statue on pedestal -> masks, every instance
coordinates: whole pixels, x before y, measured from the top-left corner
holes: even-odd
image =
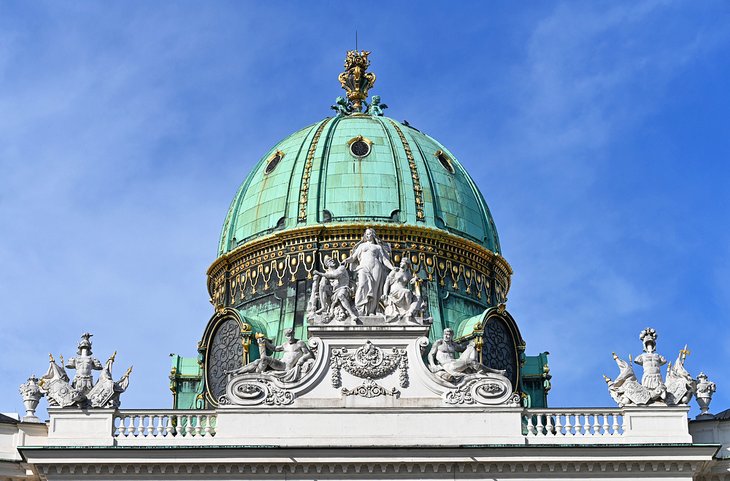
[[[309,371],[314,361],[314,356],[306,342],[296,339],[293,329],[285,329],[284,334],[286,340],[282,345],[276,346],[267,338],[261,334],[256,335],[257,342],[260,354],[260,358],[235,370],[227,372],[230,377],[251,373],[271,375],[283,382],[291,382],[299,380],[300,376]],[[284,352],[281,359],[274,358],[269,352]]]
[[[382,302],[385,307],[384,314],[387,322],[397,322],[402,321],[414,323],[418,323],[416,317],[417,313],[422,315],[425,310],[425,303],[420,293],[420,283],[423,281],[412,273],[412,265],[410,261],[407,257],[403,257],[399,266],[391,270],[384,283],[383,294],[381,298]]]
[[[344,260],[343,264],[353,266],[357,276],[357,286],[355,292],[355,306],[359,315],[364,316],[376,315],[379,307],[378,303],[382,296],[384,283],[389,270],[395,269],[391,262],[391,251],[388,244],[380,240],[372,228],[366,228],[362,238],[354,247],[349,257]]]

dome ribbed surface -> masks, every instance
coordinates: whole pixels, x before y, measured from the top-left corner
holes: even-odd
[[[458,160],[440,143],[422,132],[386,117],[354,115],[345,117],[329,118],[294,133],[280,142],[264,155],[240,187],[228,211],[221,234],[218,255],[222,255],[250,241],[276,231],[319,224],[354,223],[393,223],[436,228],[473,241],[496,253],[500,252],[497,231],[484,198]],[[370,144],[370,153],[363,157],[354,156],[349,145],[360,137]],[[278,154],[280,158],[273,169],[270,161]],[[361,143],[355,151],[362,152]]]

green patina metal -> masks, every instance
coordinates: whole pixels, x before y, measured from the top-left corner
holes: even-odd
[[[202,371],[198,357],[183,357],[176,354],[171,354],[171,371],[169,376],[170,382],[169,387],[173,394],[173,409],[201,409],[205,407],[202,395],[204,386],[202,380]]]
[[[352,115],[323,120],[291,135],[276,145],[260,159],[235,196],[226,217],[219,244],[218,255],[222,255],[247,242],[275,231],[323,223],[379,222],[418,225],[440,229],[473,241],[496,253],[501,252],[494,222],[484,199],[471,178],[451,152],[430,136],[386,117],[363,115]],[[359,159],[350,152],[350,142],[360,136],[372,144],[368,155]],[[284,154],[277,166],[267,173],[267,165],[277,152]],[[307,167],[308,155],[315,142],[316,133],[325,123],[314,149],[311,166]],[[306,221],[299,216],[303,189],[305,196]],[[437,156],[440,151],[454,169],[452,173]],[[421,186],[421,194],[414,187],[414,182]]]
[[[544,408],[548,406],[547,396],[551,388],[551,376],[548,364],[548,352],[544,352],[534,356],[526,356],[521,375],[522,385],[522,390],[525,397],[525,403],[527,407],[538,408]]]

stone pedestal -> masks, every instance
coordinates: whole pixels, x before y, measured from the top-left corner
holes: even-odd
[[[113,431],[113,424],[115,409],[85,409],[63,408],[48,408],[50,419],[48,429],[48,445],[55,446],[110,446],[114,444]]]

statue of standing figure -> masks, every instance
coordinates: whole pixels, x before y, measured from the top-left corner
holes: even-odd
[[[360,316],[371,316],[377,313],[388,271],[395,269],[391,262],[391,251],[388,244],[380,240],[373,228],[366,228],[362,238],[354,247],[349,257],[343,261],[343,264],[353,266],[357,276],[357,285],[355,293],[355,306]]]
[[[99,359],[92,356],[92,343],[90,340],[91,334],[87,332],[82,334],[81,339],[78,345],[77,356],[69,358],[65,368],[76,369],[76,373],[71,384],[72,387],[86,394],[94,386],[93,373],[94,370],[102,370],[103,366]]]
[[[666,388],[662,378],[661,367],[667,363],[666,358],[656,353],[656,342],[657,334],[655,329],[651,328],[646,328],[640,332],[640,338],[644,346],[644,352],[635,358],[634,362],[643,367],[643,374],[641,384],[650,391],[657,391],[661,393],[660,398],[664,399],[666,392]]]
[[[416,314],[422,314],[425,308],[425,303],[420,293],[420,284],[421,280],[418,276],[413,274],[411,261],[405,255],[401,261],[399,266],[392,270],[386,278],[381,299],[385,307],[384,314],[387,322],[397,322],[401,321],[417,323]]]

